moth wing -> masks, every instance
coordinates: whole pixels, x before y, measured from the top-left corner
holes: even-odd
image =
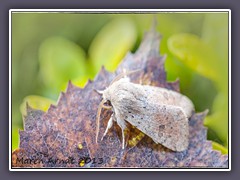
[[[191,100],[187,97],[177,92],[163,88],[151,86],[144,86],[145,93],[147,94],[147,101],[153,103],[157,103],[161,102],[163,104],[167,105],[171,105],[179,107],[181,107],[185,114],[189,117],[191,116],[193,111],[194,111],[194,106]]]
[[[154,106],[148,107],[142,111],[140,111],[134,116],[129,116],[125,120],[137,128],[150,137],[155,141],[153,142],[159,143],[168,148],[174,151],[182,151],[187,149],[189,142],[188,143],[189,129],[188,119],[181,107],[170,105],[159,104],[155,104]]]

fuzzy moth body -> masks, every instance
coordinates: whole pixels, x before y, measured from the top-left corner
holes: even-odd
[[[97,131],[96,142],[98,141],[99,123],[100,114],[102,108],[112,108],[113,113],[110,119],[109,119],[107,127],[103,136],[104,137],[113,124],[115,120],[122,130],[122,148],[125,148],[125,143],[124,130],[127,128],[126,121],[137,128],[145,134],[152,138],[155,143],[159,143],[168,148],[174,151],[182,151],[187,149],[189,141],[188,137],[189,135],[189,128],[188,119],[194,110],[193,102],[185,96],[177,92],[158,87],[137,84],[130,82],[129,78],[125,77],[114,82],[107,88],[101,92],[103,99],[99,107],[97,119]],[[108,101],[109,101],[111,105],[110,107],[103,104]]]

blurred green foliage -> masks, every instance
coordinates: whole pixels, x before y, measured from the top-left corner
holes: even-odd
[[[89,14],[67,13],[13,13],[12,18],[12,135],[12,149],[18,148],[18,129],[22,129],[22,117],[26,112],[26,101],[31,107],[47,111],[50,104],[56,103],[60,92],[65,90],[69,80],[79,87],[83,87],[88,79],[93,79],[103,64],[108,71],[114,71],[125,55],[129,51],[134,52],[143,38],[144,32],[150,29],[154,15],[158,22],[157,29],[163,37],[161,41],[160,51],[162,55],[167,53],[167,59],[165,65],[168,81],[174,81],[179,77],[181,92],[189,97],[194,103],[197,112],[209,109],[210,113],[205,120],[205,125],[209,128],[208,133],[208,138],[214,141],[213,147],[221,151],[226,154],[228,145],[228,31],[228,13],[169,13],[147,14]]]

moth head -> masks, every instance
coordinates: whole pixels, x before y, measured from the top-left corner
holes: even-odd
[[[108,88],[104,90],[95,90],[96,92],[102,96],[102,101],[107,102],[105,101],[110,101],[109,95],[109,91]]]
[[[96,120],[96,142],[97,144],[99,129],[99,123],[100,119],[101,111],[103,108],[106,109],[112,109],[113,105],[112,107],[111,101],[115,94],[118,90],[119,86],[120,85],[125,82],[129,82],[130,80],[127,76],[127,75],[140,71],[140,69],[136,70],[135,70],[127,72],[120,74],[115,78],[113,80],[110,84],[109,87],[102,91],[97,91],[98,93],[102,95],[102,100],[99,105],[98,108]]]

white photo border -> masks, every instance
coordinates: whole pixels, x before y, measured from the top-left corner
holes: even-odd
[[[229,9],[10,9],[9,12],[9,171],[231,171],[231,10]],[[34,13],[32,12],[39,13],[100,13],[98,14],[107,13],[137,13],[141,14],[146,13],[157,13],[166,12],[189,13],[187,12],[196,13],[204,13],[208,12],[213,13],[225,12],[228,13],[228,94],[228,138],[228,145],[229,143],[228,152],[228,168],[176,168],[178,169],[172,168],[123,168],[117,167],[119,168],[13,168],[12,165],[12,67],[12,36],[11,38],[12,32],[12,13]]]

